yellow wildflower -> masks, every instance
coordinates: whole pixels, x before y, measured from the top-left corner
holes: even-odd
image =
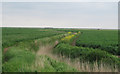
[[[68,34],[71,34],[71,32],[68,32]]]
[[[73,38],[75,35],[72,35]]]
[[[63,41],[64,39],[65,38],[60,39]]]
[[[77,33],[82,33],[80,31]]]

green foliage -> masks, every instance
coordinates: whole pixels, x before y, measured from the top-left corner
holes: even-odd
[[[55,30],[47,29],[31,29],[13,28],[15,29],[11,28],[4,28],[3,31],[3,49],[7,47],[9,47],[6,53],[3,54],[3,72],[39,72],[37,71],[46,72],[59,72],[76,71],[75,69],[71,68],[66,64],[53,60],[50,58],[46,56],[41,58],[47,59],[45,60],[47,61],[41,60],[40,59],[40,63],[42,61],[44,61],[45,65],[42,69],[40,65],[36,70],[36,66],[34,70],[33,68],[33,64],[37,65],[35,64],[36,58],[36,54],[33,53],[34,50],[35,52],[40,49],[39,48],[39,47],[42,43],[42,45],[55,43],[53,42],[60,39],[62,39],[60,38],[64,35],[60,35],[64,33],[65,32],[59,32],[54,29]]]
[[[67,34],[69,35],[65,36],[62,38],[60,43],[64,43],[69,44],[71,45],[75,38],[79,36],[79,34]]]
[[[1,63],[2,59],[2,28],[0,26],[0,73],[2,73],[2,61]]]
[[[104,50],[112,54],[116,55],[120,54],[117,52],[119,52],[118,47],[118,31],[116,30],[85,30],[87,31],[82,31],[83,33],[79,38],[76,43],[77,46],[79,46],[92,48],[96,49],[95,48],[99,49]]]
[[[3,59],[3,64],[4,62],[3,67],[3,72],[17,72],[22,71],[22,69],[25,64],[29,64],[30,65],[35,59],[35,54],[31,53],[31,52],[26,50],[13,47],[9,49],[3,56],[4,56]]]
[[[69,40],[69,42],[59,41],[60,43],[55,47],[54,52],[73,59],[75,58],[79,58],[81,60],[89,62],[93,62],[98,61],[98,63],[103,62],[109,64],[117,64],[120,68],[120,58],[114,55],[120,55],[120,50],[118,50],[118,35],[116,30],[88,30],[70,29],[48,29],[30,28],[3,28],[2,35],[2,44],[3,48],[1,49],[8,48],[9,46],[9,50],[4,54],[3,55],[3,72],[39,72],[37,71],[44,72],[72,72],[77,71],[73,68],[72,68],[66,64],[58,61],[56,61],[47,56],[40,56],[39,58],[40,62],[42,62],[44,63],[44,67],[42,69],[41,65],[37,67],[35,66],[36,67],[32,66],[37,64],[35,64],[36,58],[36,56],[33,51],[37,52],[39,48],[39,45],[51,44],[51,46],[53,42],[57,40],[61,40],[61,37],[65,36],[60,34],[63,34],[68,32],[72,32],[72,33],[81,31],[81,33],[77,42],[76,41],[77,46],[71,46],[71,44],[76,37],[76,36]]]
[[[45,62],[44,67],[41,71],[42,72],[76,72],[77,70],[71,67],[64,63],[57,61],[56,61],[52,59],[47,56],[39,56],[45,59],[44,64]]]
[[[65,32],[56,31],[56,29],[46,29],[32,28],[2,28],[2,41],[3,39],[2,44],[3,48],[9,47],[10,46],[15,45],[19,42],[23,42],[21,41],[25,42],[23,41],[33,40],[46,37],[54,36],[59,34],[63,34]]]
[[[58,53],[59,54],[67,56],[65,57],[76,58],[80,58],[80,60],[92,62],[98,61],[99,62],[103,61],[101,60],[108,58],[106,59],[112,60],[107,63],[114,63],[112,62],[116,63],[119,63],[119,59],[116,57],[108,53],[108,52],[97,49],[96,50],[92,48],[84,47],[70,46],[69,44],[59,43],[61,44],[57,45],[55,51],[54,49],[54,53]]]

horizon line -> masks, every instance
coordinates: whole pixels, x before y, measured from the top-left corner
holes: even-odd
[[[0,27],[3,28],[49,28],[53,29],[58,28],[58,29],[61,28],[66,29],[64,28],[69,29],[109,29],[118,30],[118,28],[106,28],[94,27],[49,27],[51,26],[45,27],[40,27],[28,26],[7,26],[9,27],[5,26]]]

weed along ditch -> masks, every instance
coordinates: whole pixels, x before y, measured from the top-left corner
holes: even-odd
[[[2,64],[3,72],[118,72],[120,68],[120,58],[118,57],[120,52],[118,49],[118,31],[116,30],[101,30],[81,29],[53,29],[31,28],[3,28],[3,32],[2,34],[3,38],[2,45],[2,53],[3,51],[2,58]]]
[[[105,2],[102,0],[79,1],[79,2],[75,0],[68,0],[64,1],[60,0],[58,1],[47,0],[44,2],[39,0],[39,2],[35,0],[25,0],[27,1],[22,0],[18,2],[17,3],[18,0],[6,0],[0,3],[0,4],[2,12],[0,12],[1,16],[1,24],[0,29],[1,37],[0,42],[1,46],[0,67],[0,72],[3,72],[3,74],[12,73],[36,73],[34,74],[43,73],[58,73],[62,74],[67,73],[93,74],[102,74],[106,73],[111,74],[119,74],[120,72],[120,52],[119,45],[120,47],[119,38],[119,31],[118,24],[120,23],[118,19],[119,17],[119,6],[120,2],[115,1],[111,0],[110,2],[106,0]]]

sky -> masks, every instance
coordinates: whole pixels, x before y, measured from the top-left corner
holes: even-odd
[[[120,0],[2,0],[2,2],[118,2]]]
[[[2,14],[3,15],[2,20],[2,26],[5,27],[46,27],[63,28],[94,28],[111,29],[117,29],[118,27],[118,3],[116,2],[4,2],[2,8],[3,9]]]

